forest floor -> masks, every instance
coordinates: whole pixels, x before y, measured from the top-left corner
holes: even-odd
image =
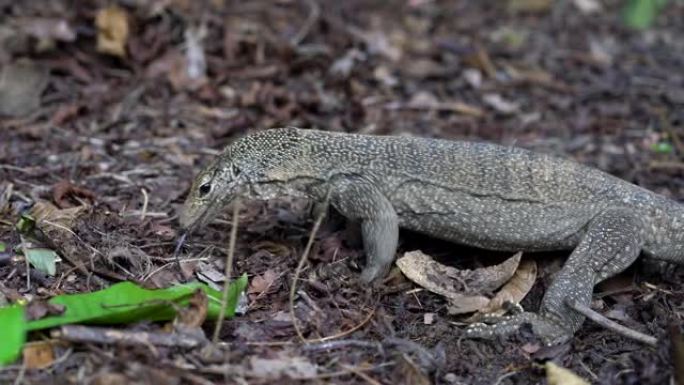
[[[53,1],[0,2],[0,59],[4,71],[0,81],[0,221],[0,240],[10,251],[23,241],[14,224],[35,202],[48,202],[60,208],[88,206],[87,212],[71,227],[82,246],[65,250],[53,245],[65,258],[51,277],[12,258],[0,258],[0,297],[13,301],[92,291],[124,279],[162,288],[178,281],[178,271],[172,259],[178,230],[178,211],[197,171],[236,137],[250,131],[286,125],[337,131],[491,141],[571,157],[674,199],[684,199],[684,2],[671,1],[649,29],[638,31],[623,26],[621,1],[573,0],[449,1],[413,0],[371,1],[231,1],[227,0]],[[309,202],[285,198],[269,202],[245,202],[240,213],[233,273],[250,275],[247,312],[225,322],[218,361],[198,351],[161,347],[70,344],[59,348],[59,358],[45,370],[22,369],[20,364],[0,370],[0,383],[11,383],[21,372],[23,384],[56,383],[120,384],[297,383],[530,384],[546,382],[542,362],[551,360],[596,384],[668,384],[676,373],[671,347],[684,317],[684,269],[639,260],[631,269],[597,287],[592,307],[602,314],[659,339],[657,348],[646,347],[587,321],[571,342],[547,349],[524,332],[510,338],[487,341],[462,339],[463,319],[448,314],[445,300],[399,276],[379,290],[369,291],[354,284],[364,257],[361,247],[348,240],[343,219],[333,213],[318,233],[296,298],[296,314],[306,336],[315,339],[342,334],[339,338],[302,345],[292,325],[288,297],[294,271],[313,226]],[[226,209],[218,221],[189,236],[181,256],[185,276],[222,285],[232,212]],[[509,255],[462,247],[403,232],[399,252],[420,249],[465,269],[491,264]],[[536,256],[540,276],[522,305],[534,311],[567,251]],[[97,46],[97,34],[110,30],[110,46]],[[137,330],[162,330],[159,322],[128,326]],[[321,275],[329,264],[340,265],[335,274]],[[48,338],[38,332],[31,339]]]

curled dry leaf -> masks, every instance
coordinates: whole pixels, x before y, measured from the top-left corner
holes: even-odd
[[[413,277],[424,275],[428,279],[441,287],[440,291],[455,292],[466,294],[483,294],[492,292],[501,286],[513,276],[521,259],[522,253],[518,253],[500,264],[471,270],[466,269],[462,270],[440,264],[431,257],[421,251],[417,250],[405,253],[396,263],[406,276],[418,283]]]
[[[459,314],[472,312],[484,308],[491,300],[482,293],[494,290],[505,282],[513,275],[521,257],[520,252],[499,265],[472,270],[459,270],[455,268],[442,265],[435,261],[429,256],[418,250],[405,253],[403,257],[397,260],[396,264],[405,275],[414,282],[430,291],[444,296],[450,303],[449,314]]]
[[[502,309],[503,303],[509,302],[517,304],[526,296],[534,284],[537,274],[537,266],[535,260],[526,260],[521,262],[518,268],[511,279],[501,288],[491,300],[488,305],[479,310],[481,313],[502,315],[505,311]]]
[[[411,280],[428,290],[445,297],[449,302],[449,314],[460,314],[474,312],[492,312],[500,310],[502,305],[507,301],[517,303],[522,300],[534,283],[537,269],[535,261],[526,261],[518,268],[522,256],[520,252],[503,262],[497,265],[471,270],[460,270],[453,267],[445,266],[433,260],[430,256],[418,251],[406,252],[396,263],[401,271]],[[502,286],[505,286],[491,299],[485,295]]]
[[[127,12],[122,8],[113,4],[112,6],[99,10],[96,17],[97,35],[97,51],[106,54],[122,57],[126,57],[126,44],[129,33],[129,24]]]

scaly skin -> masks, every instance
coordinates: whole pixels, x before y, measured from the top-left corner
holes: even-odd
[[[355,135],[289,128],[260,131],[244,137],[229,145],[219,157],[197,176],[181,213],[180,222],[185,230],[205,225],[233,198],[240,196],[250,199],[270,199],[285,195],[310,198],[321,202],[330,193],[330,203],[343,215],[360,223],[368,262],[360,278],[367,283],[385,276],[394,259],[400,227],[443,239],[486,249],[516,251],[574,250],[546,293],[539,313],[522,313],[508,318],[495,325],[475,325],[466,332],[475,338],[511,333],[524,323],[530,323],[537,334],[550,344],[565,341],[579,329],[585,317],[566,306],[567,299],[589,306],[594,285],[627,268],[643,250],[648,257],[679,263],[684,262],[684,209],[678,203],[603,172],[566,159],[493,144],[406,137]]]

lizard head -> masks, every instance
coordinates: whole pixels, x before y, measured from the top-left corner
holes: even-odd
[[[306,147],[302,139],[302,130],[291,128],[282,128],[256,132],[238,139],[226,147],[220,155],[196,176],[180,215],[180,224],[183,229],[188,230],[205,225],[226,205],[239,195],[251,199],[269,199],[278,195],[278,190],[282,184],[277,182],[287,180],[293,176],[300,176],[305,171],[296,159],[301,159]]]

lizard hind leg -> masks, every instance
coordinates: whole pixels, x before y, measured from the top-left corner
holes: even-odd
[[[645,239],[645,227],[642,219],[632,212],[623,208],[612,208],[604,211],[589,222],[584,236],[563,267],[553,279],[543,298],[539,313],[525,312],[507,317],[501,317],[500,322],[491,325],[483,324],[474,324],[466,329],[466,336],[473,338],[490,338],[511,334],[524,324],[530,324],[534,333],[545,343],[551,345],[561,343],[570,339],[581,326],[585,317],[567,305],[567,301],[572,300],[585,305],[590,306],[594,286],[599,282],[622,271],[631,265],[638,256]]]

